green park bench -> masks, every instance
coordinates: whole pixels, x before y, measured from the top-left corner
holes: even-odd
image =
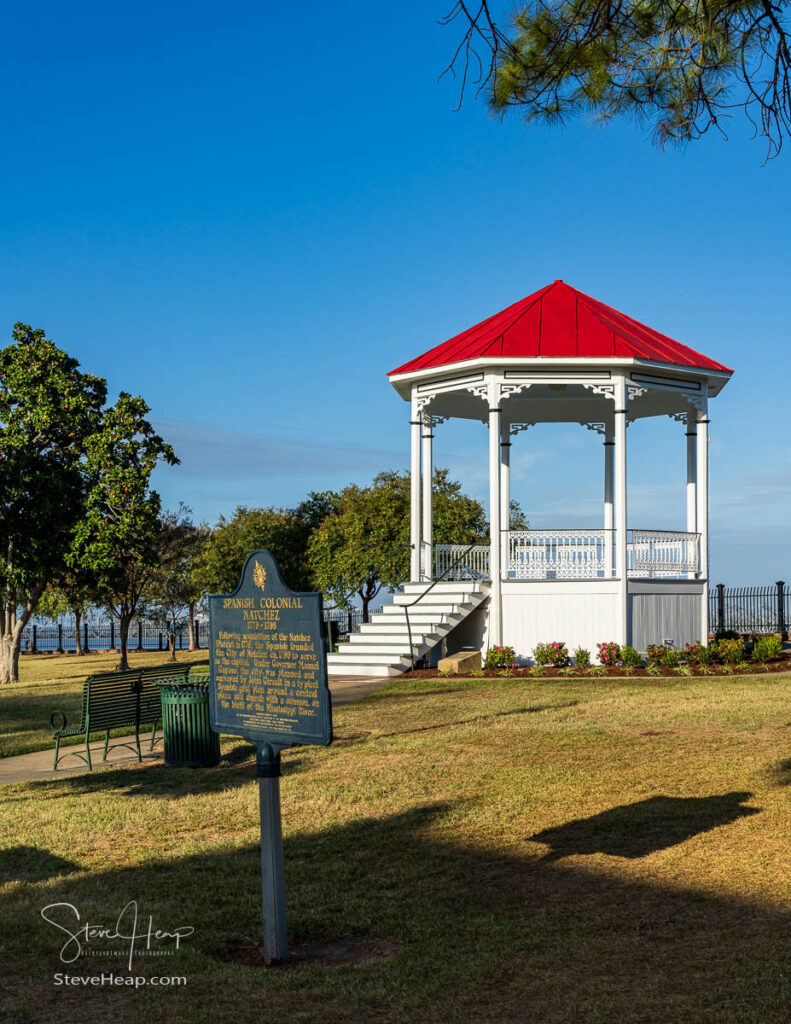
[[[80,724],[69,726],[66,714],[62,710],[52,713],[50,724],[55,740],[54,769],[57,769],[59,761],[69,756],[79,757],[92,770],[89,740],[92,733],[106,731],[103,761],[107,760],[108,750],[124,746],[136,752],[140,762],[142,758],[139,733],[141,724],[152,724],[150,751],[155,747],[157,724],[162,717],[159,683],[164,681],[187,682],[192,668],[205,672],[207,662],[183,666],[171,664],[119,672],[99,674],[88,677],[83,684]],[[128,743],[109,744],[111,730],[126,727],[135,729],[135,745]],[[60,755],[60,743],[63,738],[81,735],[85,737],[85,753],[70,750]]]

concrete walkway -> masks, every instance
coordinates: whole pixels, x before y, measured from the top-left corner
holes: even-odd
[[[54,742],[48,750],[0,758],[0,785],[7,785],[29,781],[54,779],[86,773],[89,767],[75,757],[62,762],[57,770],[53,770]],[[354,702],[383,687],[393,679],[384,677],[337,676],[330,678],[329,683],[333,708]],[[94,770],[138,763],[136,753],[125,746],[109,750],[107,762],[102,761],[104,739],[91,742],[90,747]],[[157,730],[158,740],[153,753],[148,753],[150,730],[141,732],[141,747],[144,761],[161,761],[164,755],[161,729]],[[111,738],[111,745],[129,742],[134,747],[134,736]],[[84,754],[84,742],[75,748]],[[61,753],[70,749],[61,745]]]

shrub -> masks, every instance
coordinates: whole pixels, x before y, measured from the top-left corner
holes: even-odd
[[[533,656],[537,666],[542,667],[547,666],[550,660],[549,645],[545,643],[539,643],[533,650]]]
[[[605,668],[600,665],[597,665],[590,667],[589,672],[591,676],[595,676],[597,677],[605,675]]]
[[[586,668],[590,667],[590,662],[591,656],[589,650],[582,648],[577,648],[574,652],[574,660],[577,668]]]
[[[680,676],[693,676],[693,669],[690,664],[686,664],[680,666],[675,669],[675,673]]]
[[[505,668],[510,669],[514,667],[515,663],[515,653],[513,647],[507,646],[497,646],[487,650],[484,666],[485,669],[498,669]]]
[[[760,664],[764,664],[768,661],[777,659],[780,655],[782,650],[782,642],[777,636],[764,636],[756,640],[753,646],[752,658]]]
[[[702,669],[707,669],[714,661],[716,657],[716,647],[713,645],[707,647],[700,644],[697,654],[697,662]],[[704,672],[704,674],[711,674],[708,672]]]
[[[662,675],[662,668],[660,665],[653,663],[655,664],[649,664],[646,670],[646,674],[652,676],[658,676]]]
[[[534,677],[543,677],[545,674],[543,666],[537,665],[528,670],[530,675]]]
[[[740,635],[738,632],[731,630],[724,630],[716,633],[714,638],[716,642],[723,640],[735,640],[740,639]]]
[[[561,642],[549,642],[546,646],[548,652],[549,664],[556,667],[564,667],[569,665],[570,660],[568,650],[565,644]]]
[[[691,664],[696,665],[701,663],[701,651],[708,651],[702,644],[696,641],[697,642],[687,642],[684,648],[686,660]]]
[[[632,646],[627,645],[621,648],[621,660],[624,667],[630,669],[641,667],[643,659],[640,653]]]
[[[662,659],[662,663],[665,667],[672,668],[676,668],[681,664],[682,658],[682,652],[678,649],[670,647],[665,647]]]
[[[597,644],[598,657],[601,665],[610,666],[614,666],[618,664],[621,656],[621,649],[619,644],[615,642],[605,642]]]
[[[717,641],[716,648],[718,657],[727,665],[734,665],[744,660],[745,648],[745,642],[740,638],[735,639],[722,639]]]
[[[658,644],[649,644],[646,649],[646,658],[649,666],[658,666],[664,664],[664,656],[667,649],[664,645]]]

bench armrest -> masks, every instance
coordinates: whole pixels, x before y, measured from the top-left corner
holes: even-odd
[[[50,722],[50,728],[55,733],[64,731],[67,724],[67,717],[64,711],[56,711],[51,715]],[[61,720],[60,724],[56,724],[55,720],[58,716]]]

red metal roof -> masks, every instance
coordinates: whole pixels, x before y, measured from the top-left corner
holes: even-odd
[[[556,281],[390,372],[389,376],[481,358],[494,359],[545,358],[549,360],[569,358],[632,358],[711,371],[733,373],[729,368],[670,338],[560,281]]]

